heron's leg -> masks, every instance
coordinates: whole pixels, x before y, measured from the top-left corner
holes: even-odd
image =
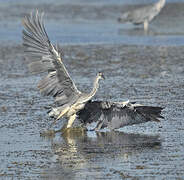
[[[70,115],[66,128],[70,128],[71,127],[73,123],[76,118],[77,115],[75,114],[71,116]]]
[[[55,120],[53,123],[52,122],[50,126],[51,128],[54,124],[55,125],[56,122],[69,110],[69,107],[66,107],[59,115]]]
[[[69,109],[69,107],[66,107],[59,115],[56,120],[56,121],[62,117]]]
[[[149,24],[147,20],[145,20],[144,23],[144,30],[147,31],[148,29]]]
[[[94,129],[96,132],[96,130],[100,130],[102,128],[103,122],[104,121],[99,121],[97,125]]]

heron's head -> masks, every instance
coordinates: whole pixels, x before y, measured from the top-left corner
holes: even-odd
[[[104,81],[105,78],[102,72],[99,72],[97,75],[99,79],[103,79]]]

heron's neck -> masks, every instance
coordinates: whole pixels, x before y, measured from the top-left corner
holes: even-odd
[[[164,4],[165,6],[165,1],[167,0],[159,0],[156,4],[157,9],[159,9],[163,8]]]
[[[80,103],[82,103],[86,102],[92,98],[96,93],[98,89],[99,86],[98,81],[99,83],[99,79],[98,75],[95,79],[93,84],[93,88],[90,93],[86,94],[83,98],[80,99]]]
[[[99,87],[99,77],[97,76],[94,81],[93,86],[93,88],[91,92],[90,91],[90,96],[93,97],[96,93]]]

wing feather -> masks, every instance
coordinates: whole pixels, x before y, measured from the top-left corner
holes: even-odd
[[[67,70],[64,65],[60,54],[57,48],[52,45],[50,41],[44,26],[43,19],[43,13],[39,14],[37,10],[35,13],[31,13],[30,15],[25,17],[22,22],[25,29],[23,31],[23,44],[26,49],[25,51],[31,58],[36,60],[36,62],[31,62],[29,66],[30,72],[35,73],[48,72],[48,75],[39,82],[38,87],[43,94],[44,95],[57,97],[57,99],[64,99],[58,97],[65,97],[64,101],[67,102],[66,99],[71,99],[71,98],[79,95],[80,93],[71,78]]]
[[[96,122],[101,122],[101,124],[100,128],[108,127],[110,129],[115,129],[130,125],[144,123],[150,121],[159,121],[158,118],[164,118],[160,115],[163,108],[159,107],[145,106],[137,105],[129,103],[125,105],[121,103],[106,102],[100,101],[89,101],[82,110],[78,112],[78,116],[81,122],[85,124],[86,125]]]

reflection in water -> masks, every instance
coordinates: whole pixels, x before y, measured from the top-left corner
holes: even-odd
[[[112,166],[113,161],[115,163],[117,162],[115,161],[128,162],[132,157],[148,151],[150,150],[148,149],[157,150],[161,147],[161,142],[158,136],[153,136],[134,134],[129,134],[122,132],[115,131],[107,132],[102,132],[86,131],[76,128],[66,132],[65,134],[57,136],[51,140],[51,146],[53,151],[56,156],[57,160],[57,167],[55,167],[48,172],[47,175],[49,174],[49,178],[59,179],[64,176],[68,178],[74,178],[80,179],[81,176],[87,178],[90,172],[89,169],[93,169],[97,174],[94,176],[99,177],[103,176],[102,173],[104,173],[103,168]],[[56,176],[53,176],[53,171],[55,172]]]
[[[127,35],[128,36],[148,36],[152,37],[161,36],[166,37],[164,38],[169,39],[169,37],[174,36],[184,36],[184,32],[177,32],[163,31],[153,28],[155,27],[151,27],[146,31],[145,31],[140,27],[129,28],[125,27],[127,28],[122,28],[118,30],[118,35],[123,36]]]
[[[142,28],[138,27],[133,27],[135,28],[127,29],[128,28],[124,29],[119,29],[118,32],[119,35],[123,35],[134,36],[147,36],[145,35],[150,36],[154,36],[159,34],[152,28],[151,28],[146,31],[145,32]]]

